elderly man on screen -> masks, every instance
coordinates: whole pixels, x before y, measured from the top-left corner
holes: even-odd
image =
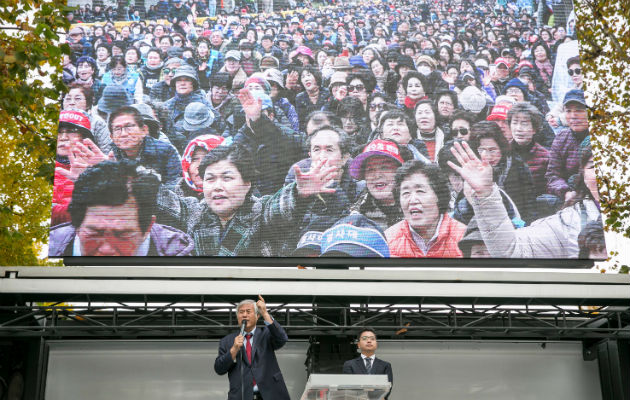
[[[243,332],[229,334],[221,339],[217,358],[215,359],[214,368],[217,374],[222,375],[228,373],[229,385],[228,400],[289,400],[290,397],[276,358],[275,351],[281,348],[288,340],[287,334],[278,322],[273,319],[267,310],[265,300],[259,294],[258,301],[250,300],[243,300],[237,306],[237,320],[240,326],[245,322],[245,328]],[[257,327],[257,321],[261,315],[264,321],[264,326]]]

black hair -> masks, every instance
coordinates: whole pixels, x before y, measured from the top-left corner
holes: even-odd
[[[199,176],[203,178],[207,167],[221,161],[226,160],[234,164],[244,182],[254,182],[256,176],[256,172],[254,164],[254,160],[250,151],[240,144],[234,144],[229,146],[218,146],[207,154],[199,165],[198,170]]]
[[[135,47],[131,46],[126,49],[125,48],[124,54],[126,57],[126,53],[130,51],[132,51],[136,53],[137,59],[137,63],[142,63],[142,56],[140,50]]]
[[[133,115],[134,121],[138,127],[143,128],[145,125],[144,119],[141,113],[136,108],[129,106],[124,106],[115,110],[109,115],[108,124],[108,128],[111,133],[112,131],[112,124],[114,120],[118,117],[122,115]]]
[[[397,171],[395,177],[395,186],[394,193],[396,202],[400,207],[400,189],[404,180],[417,173],[420,173],[427,177],[430,186],[438,200],[438,208],[441,215],[448,211],[450,199],[450,191],[445,177],[440,168],[437,164],[424,162],[416,160],[412,160],[404,163]]]
[[[163,60],[163,55],[160,49],[156,47],[151,47],[147,52],[147,57],[150,53],[154,52],[158,54],[160,58],[160,60]]]
[[[368,116],[360,100],[354,97],[348,96],[339,102],[336,115],[340,118],[348,117],[360,124],[365,124]]]
[[[568,68],[572,65],[576,64],[580,65],[580,57],[578,56],[573,56],[568,59],[566,63],[567,68]]]
[[[507,114],[507,121],[510,125],[515,114],[523,113],[528,115],[532,124],[533,130],[535,134],[539,132],[543,125],[544,120],[543,116],[540,112],[537,107],[528,102],[518,102],[510,108]]]
[[[453,154],[451,150],[455,143],[463,143],[465,140],[458,139],[454,139],[446,142],[443,146],[438,152],[437,159],[437,163],[440,168],[444,174],[448,176],[449,173],[454,172],[448,164],[448,160],[459,166],[459,162]]]
[[[87,87],[81,84],[75,82],[68,85],[68,90],[66,94],[67,94],[71,91],[69,90],[77,89],[81,91],[86,99],[86,106],[88,110],[92,108],[93,105],[94,95],[93,89],[91,87]]]
[[[386,120],[401,120],[405,122],[409,130],[409,133],[412,138],[416,138],[417,136],[415,121],[409,118],[408,114],[403,111],[399,109],[394,109],[396,110],[387,111],[382,114],[379,119],[379,130],[382,135],[382,128]]]
[[[421,83],[424,91],[425,91],[425,95],[427,95],[427,81],[424,75],[417,71],[409,71],[402,80],[402,85],[403,89],[407,94],[407,87],[410,79],[414,78],[418,79]]]
[[[457,93],[455,91],[446,89],[439,89],[435,96],[436,102],[435,101],[436,106],[438,105],[440,98],[444,96],[448,96],[450,97],[453,104],[455,110],[457,110],[459,106]]]
[[[468,122],[471,127],[475,122],[476,121],[476,117],[474,113],[468,111],[462,110],[455,110],[455,112],[451,115],[449,124],[452,128],[452,123],[456,120],[464,120]]]
[[[368,95],[373,92],[376,86],[376,79],[374,75],[371,71],[364,70],[362,71],[354,72],[349,74],[346,78],[346,83],[349,85],[351,81],[356,79],[361,80],[365,88]]]
[[[339,140],[339,147],[342,154],[351,154],[353,149],[354,143],[354,139],[339,127],[327,125],[323,125],[325,126],[320,127],[307,137],[306,142],[306,147],[309,152],[310,150],[312,138],[316,136],[319,132],[324,131],[332,131],[338,134]]]
[[[210,87],[219,86],[226,86],[230,91],[232,87],[232,80],[230,76],[227,72],[219,72],[211,75],[209,79]]]
[[[136,202],[138,211],[138,223],[141,231],[146,232],[150,226],[155,211],[160,180],[157,175],[142,167],[136,161],[128,160],[119,161],[104,161],[85,170],[78,178],[75,183],[68,211],[71,217],[72,224],[75,228],[79,228],[83,222],[88,207],[104,205],[109,206],[119,206],[128,201],[129,197],[133,196]],[[103,215],[104,220],[107,215]]]
[[[471,130],[469,144],[478,157],[479,157],[478,149],[481,139],[493,139],[500,148],[502,157],[501,160],[504,161],[510,150],[510,146],[497,123],[493,121],[482,121],[472,125]]]
[[[299,73],[299,81],[301,85],[302,79],[302,75],[304,72],[308,72],[313,75],[316,81],[317,85],[317,86],[321,88],[322,84],[322,77],[321,73],[317,68],[312,65],[310,65],[303,67]]]
[[[116,65],[120,64],[126,68],[127,67],[127,63],[126,62],[123,55],[118,55],[111,57],[111,60],[109,64],[108,69],[110,70],[116,67]]]
[[[357,340],[358,342],[361,338],[361,335],[365,332],[369,332],[373,334],[376,338],[376,333],[373,328],[367,327],[363,327],[362,329],[358,331],[357,336]]]
[[[316,110],[309,113],[306,119],[306,126],[309,122],[313,121],[321,127],[326,126],[330,126],[341,127],[342,123],[339,117],[335,114],[329,111]]]

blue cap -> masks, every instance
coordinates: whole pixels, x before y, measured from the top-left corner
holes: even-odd
[[[388,245],[383,233],[375,222],[358,213],[354,213],[341,219],[332,227],[324,232],[321,239],[321,256],[332,256],[339,253],[352,257],[374,257],[389,258],[390,254]]]
[[[369,68],[363,59],[363,57],[359,55],[355,56],[353,56],[349,58],[350,65],[353,67],[358,67],[367,69]]]
[[[254,90],[256,91],[251,91],[252,95],[257,99],[263,100],[262,101],[262,110],[273,108],[273,103],[269,95],[268,95],[262,91]]]
[[[571,102],[577,102],[585,106],[586,106],[586,103],[584,95],[584,91],[579,89],[573,89],[566,93],[563,101],[563,105],[565,105]]]

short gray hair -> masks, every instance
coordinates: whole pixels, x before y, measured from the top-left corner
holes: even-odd
[[[512,120],[515,115],[520,113],[528,115],[532,124],[533,129],[534,133],[538,133],[541,129],[543,124],[543,116],[541,112],[535,106],[528,102],[518,102],[512,106],[508,112],[507,116],[507,120],[508,124],[511,124]]]
[[[257,316],[260,314],[259,313],[256,301],[250,299],[246,299],[241,301],[236,305],[236,313],[238,314],[239,309],[244,305],[251,304],[254,306],[255,315]]]

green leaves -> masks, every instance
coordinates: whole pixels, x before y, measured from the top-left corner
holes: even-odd
[[[0,265],[35,265],[41,263],[39,257],[43,244],[47,242],[48,222],[50,216],[56,133],[56,123],[59,111],[58,98],[64,87],[61,79],[62,55],[70,52],[69,46],[58,44],[59,37],[57,32],[65,31],[70,27],[63,12],[67,9],[64,0],[41,1],[25,0],[5,0],[0,3],[0,19],[2,25],[13,29],[0,29],[0,134],[2,138],[0,142]],[[52,71],[52,75],[46,75],[46,71]]]

